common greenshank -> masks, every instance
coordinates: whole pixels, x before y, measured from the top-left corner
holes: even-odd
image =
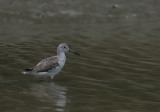
[[[43,77],[48,76],[52,78],[50,79],[53,79],[55,75],[59,73],[63,67],[65,63],[66,59],[65,53],[67,52],[72,53],[78,55],[79,55],[79,54],[69,49],[68,45],[65,43],[63,43],[59,45],[57,49],[57,56],[54,56],[46,58],[41,61],[35,66],[33,68],[29,68],[24,70],[23,74],[32,74],[38,76],[45,76]]]

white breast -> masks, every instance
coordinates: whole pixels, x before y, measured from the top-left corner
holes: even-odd
[[[58,61],[59,65],[54,69],[53,70],[51,73],[52,76],[54,76],[60,72],[64,65],[66,60],[65,54],[64,53],[60,55],[59,54]]]

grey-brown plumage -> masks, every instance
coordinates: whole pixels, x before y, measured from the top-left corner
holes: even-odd
[[[56,56],[52,56],[54,57],[50,57],[45,59],[41,61],[34,67],[32,71],[37,72],[48,72],[53,69],[57,67],[59,65],[58,61],[58,57]]]
[[[44,59],[37,64],[37,65],[32,68],[24,69],[26,70],[22,73],[26,74],[29,73],[40,76],[48,76],[48,74],[51,78],[52,80],[54,76],[60,72],[64,65],[66,60],[65,53],[66,52],[68,52],[78,55],[80,54],[74,52],[70,50],[67,44],[63,43],[59,45],[57,49],[57,56],[54,56]]]

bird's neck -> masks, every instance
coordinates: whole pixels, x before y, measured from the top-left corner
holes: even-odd
[[[62,51],[63,50],[58,48],[57,51],[57,55],[60,55],[65,53]]]
[[[57,55],[63,59],[66,58],[65,53],[63,52],[57,52]]]
[[[63,66],[64,66],[66,59],[65,53],[64,52],[60,52],[58,55],[59,59],[59,63]]]

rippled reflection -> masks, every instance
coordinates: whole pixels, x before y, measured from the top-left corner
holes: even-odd
[[[31,92],[34,96],[38,97],[39,100],[42,101],[44,100],[48,102],[52,103],[52,104],[57,106],[56,110],[59,112],[63,112],[64,110],[62,109],[66,106],[67,100],[66,93],[67,95],[67,89],[64,87],[57,85],[52,82],[44,82],[42,83],[33,85],[31,88]]]

